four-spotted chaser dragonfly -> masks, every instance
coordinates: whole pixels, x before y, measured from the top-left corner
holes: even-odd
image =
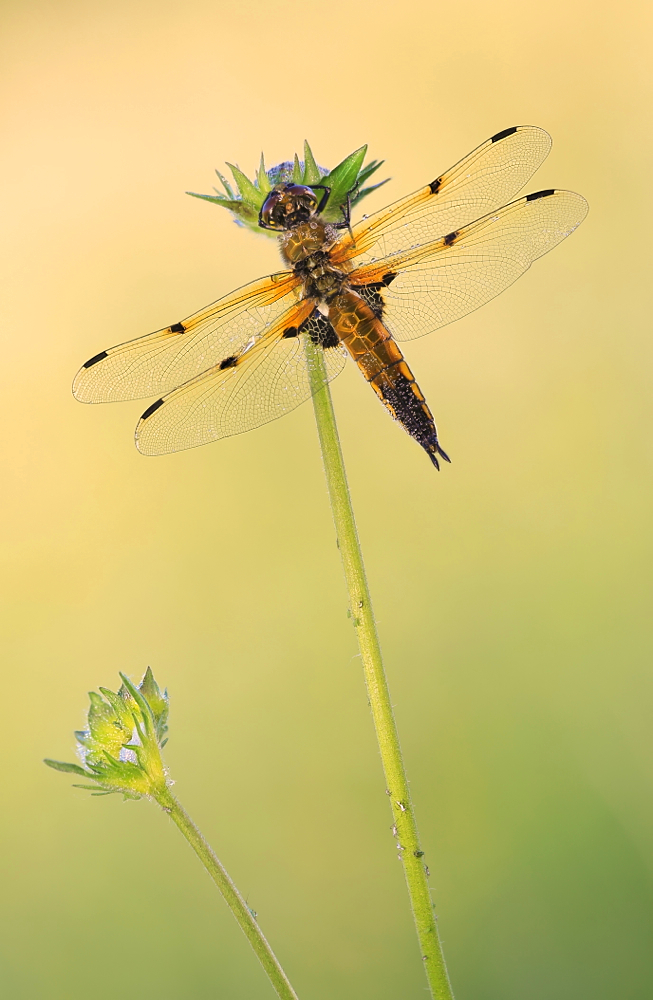
[[[291,411],[342,370],[349,354],[390,413],[425,450],[436,468],[447,456],[440,445],[433,416],[397,342],[418,338],[465,316],[500,293],[542,256],[574,231],[587,214],[587,202],[578,194],[563,190],[540,190],[510,202],[547,156],[552,140],[539,127],[521,126],[500,131],[426,186],[352,226],[345,205],[342,223],[327,223],[322,217],[330,192],[328,188],[294,183],[279,184],[269,192],[258,217],[260,226],[278,231],[281,255],[288,269],[246,285],[199,312],[164,329],[97,354],[78,371],[72,390],[78,400],[91,403],[159,396],[143,413],[136,428],[136,447],[147,456],[183,450],[249,430]],[[311,377],[305,337],[324,351],[323,381]]]

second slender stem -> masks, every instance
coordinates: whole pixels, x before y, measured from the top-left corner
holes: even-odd
[[[313,344],[307,336],[306,349],[308,366],[313,392],[313,403],[328,489],[350,602],[350,611],[357,635],[368,694],[394,820],[393,831],[404,870],[424,966],[433,1000],[454,1000],[437,929],[425,866],[394,718],[351,500],[324,361],[322,347]]]
[[[164,784],[155,796],[157,802],[170,816],[195,852],[217,886],[257,955],[273,985],[280,1000],[299,1000],[284,971],[257,923],[255,916],[243,898],[224,867],[200,831],[166,786]]]

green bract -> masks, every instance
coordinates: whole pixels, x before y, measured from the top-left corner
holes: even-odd
[[[95,784],[82,784],[75,786],[91,790],[95,794],[122,793],[125,798],[154,797],[167,787],[167,778],[160,751],[167,741],[168,692],[161,693],[149,667],[137,689],[126,676],[120,674],[123,684],[117,693],[100,687],[101,694],[89,692],[90,702],[87,719],[88,730],[75,732],[82,765],[45,759],[44,763],[57,770],[72,773],[90,780]]]
[[[342,221],[342,207],[346,205],[348,193],[352,207],[369,193],[386,183],[388,179],[373,185],[362,187],[384,161],[372,161],[363,168],[363,163],[367,150],[367,144],[353,152],[332,170],[328,171],[316,163],[309,145],[305,140],[303,162],[295,153],[294,162],[287,161],[266,170],[263,153],[254,181],[250,180],[236,165],[228,164],[234,179],[237,192],[220,172],[215,170],[227,195],[222,194],[215,187],[216,195],[207,195],[190,192],[186,194],[223,206],[232,212],[237,223],[259,233],[275,237],[275,233],[258,227],[259,213],[267,195],[276,185],[286,183],[306,184],[324,184],[332,189],[324,216],[327,221]]]

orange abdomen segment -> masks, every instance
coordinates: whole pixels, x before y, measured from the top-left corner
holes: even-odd
[[[380,319],[360,295],[351,289],[345,289],[329,303],[328,319],[360,370],[391,414],[427,452],[434,465],[439,468],[438,455],[449,460],[439,445],[436,427],[431,412],[419,387],[397,344]]]

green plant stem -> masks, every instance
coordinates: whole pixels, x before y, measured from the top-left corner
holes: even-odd
[[[323,357],[323,349],[305,338],[309,373],[314,392],[312,396],[328,489],[350,602],[350,612],[357,635],[368,694],[394,820],[393,832],[396,836],[398,853],[403,865],[424,966],[432,997],[436,1000],[454,1000],[435,920],[425,866],[383,665],[381,652],[347,480]]]
[[[220,891],[263,966],[280,1000],[299,1000],[279,962],[258,925],[257,921],[225,869],[199,830],[168,788],[164,787],[158,791],[155,797],[159,805],[168,813],[199,858]]]

